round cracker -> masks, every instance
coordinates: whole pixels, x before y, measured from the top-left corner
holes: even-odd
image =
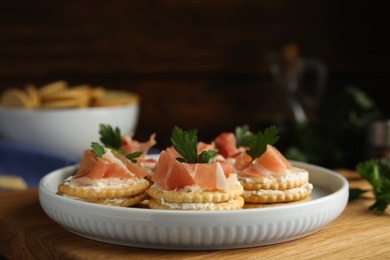
[[[288,202],[297,201],[305,198],[311,194],[312,189],[312,185],[308,184],[303,187],[286,190],[272,190],[272,192],[265,190],[258,190],[265,192],[260,194],[255,191],[249,190],[248,192],[246,189],[242,195],[244,198],[245,202],[250,203],[275,203]]]
[[[129,207],[137,204],[142,202],[146,198],[147,194],[148,193],[144,192],[143,193],[130,197],[126,198],[122,198],[118,199],[114,198],[108,199],[85,199],[77,197],[69,196],[65,194],[58,193],[58,196],[59,195],[76,200],[82,201],[90,203],[105,205],[110,206]]]
[[[54,100],[42,102],[41,104],[41,108],[44,109],[56,109],[75,108],[84,108],[88,106],[88,101],[84,99],[57,99],[59,100]]]
[[[163,190],[156,185],[152,185],[149,189],[148,192],[151,197],[158,200],[162,199],[167,202],[178,203],[217,203],[227,201],[237,197],[243,193],[243,188],[240,184],[235,186],[234,190],[227,192],[220,190],[213,191],[191,192],[183,190],[177,190],[167,191]]]
[[[243,209],[256,208],[261,208],[279,206],[284,206],[292,204],[304,202],[312,200],[311,199],[311,197],[309,196],[306,197],[300,200],[288,202],[276,203],[248,203],[246,202],[243,207]]]
[[[198,210],[202,211],[207,210],[233,210],[240,209],[243,207],[244,203],[244,199],[240,196],[237,197],[228,201],[216,203],[169,203],[161,202],[161,200],[151,199],[149,201],[149,207],[152,209],[176,210]]]
[[[32,84],[28,84],[25,89],[28,96],[29,103],[29,107],[34,108],[38,108],[40,105],[41,101],[38,93],[38,89],[33,85]]]
[[[24,190],[28,188],[28,186],[26,182],[23,178],[19,176],[9,175],[0,175],[0,190],[4,189],[9,190]]]
[[[2,94],[0,101],[1,106],[15,108],[31,108],[30,105],[28,94],[22,90],[14,88],[11,88],[7,90]]]
[[[60,183],[58,186],[58,193],[66,194],[70,196],[77,197],[85,199],[94,199],[121,198],[125,198],[140,194],[146,191],[150,186],[149,182],[145,179],[140,179],[132,185],[125,185],[120,188],[104,188],[97,190],[92,186],[87,186],[77,187],[69,186],[69,182]]]
[[[71,99],[87,99],[87,101],[90,97],[90,94],[85,89],[81,88],[68,88],[70,89],[66,89],[53,93],[49,94],[42,98],[43,101]]]
[[[273,182],[266,183],[262,182],[248,182],[241,178],[239,178],[240,183],[241,183],[245,190],[258,190],[262,189],[267,190],[286,190],[295,188],[300,187],[307,184],[308,182],[308,177],[307,179],[297,180],[286,181],[280,182],[276,180]]]
[[[53,94],[65,89],[68,88],[68,84],[67,82],[63,80],[59,80],[59,81],[52,82],[41,87],[40,87],[38,91],[40,98],[45,98],[45,96]]]
[[[105,94],[106,91],[104,87],[99,86],[97,87],[93,87],[90,92],[92,98],[95,99],[101,97]]]
[[[93,102],[93,105],[98,107],[103,106],[114,106],[132,104],[138,104],[140,101],[140,97],[134,93],[126,91],[116,90],[107,90],[101,95],[96,97]]]
[[[294,167],[285,174],[277,177],[270,176],[264,177],[256,177],[258,178],[250,177],[244,177],[238,173],[238,178],[240,182],[243,186],[245,190],[258,190],[262,189],[267,190],[286,190],[296,188],[305,185],[309,182],[309,174],[307,170],[300,168]]]

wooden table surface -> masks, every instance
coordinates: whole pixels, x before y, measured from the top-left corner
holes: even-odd
[[[349,203],[343,213],[335,220],[312,235],[292,241],[272,245],[241,249],[206,251],[178,251],[145,249],[114,245],[90,240],[76,235],[64,229],[46,215],[39,204],[37,188],[20,191],[8,191],[0,193],[0,255],[8,259],[160,259],[203,259],[207,258],[214,259],[281,259],[390,259],[390,212],[389,208],[383,216],[371,212],[367,209],[374,201],[370,194],[360,200]],[[351,187],[371,188],[364,180],[352,178],[347,174]]]

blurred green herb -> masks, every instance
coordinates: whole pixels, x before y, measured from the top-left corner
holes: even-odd
[[[307,123],[292,123],[288,130],[288,139],[290,143],[286,147],[283,152],[288,159],[308,162],[319,165],[323,165],[329,168],[354,168],[360,162],[366,158],[366,146],[365,142],[367,134],[367,127],[369,123],[377,119],[381,119],[383,115],[373,100],[368,97],[364,92],[353,86],[347,86],[346,88],[329,98],[324,105],[319,107],[315,114],[312,115]]]
[[[372,187],[372,191],[374,195],[376,200],[374,204],[369,207],[369,210],[379,213],[384,213],[387,207],[390,202],[390,162],[385,159],[372,159],[367,161],[359,163],[356,168],[359,175],[370,183]],[[352,195],[350,201],[358,199],[361,195],[368,190],[352,189],[350,191]]]
[[[245,124],[246,125],[236,127],[235,132],[236,142],[236,146],[237,148],[247,146],[248,144],[248,140],[249,126]]]

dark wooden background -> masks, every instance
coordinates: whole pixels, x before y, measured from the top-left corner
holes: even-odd
[[[327,98],[348,85],[354,85],[368,92],[389,117],[388,97],[381,92],[389,87],[389,42],[385,40],[389,31],[387,11],[375,1],[280,1],[239,1],[227,0],[205,1],[160,0],[156,1],[129,1],[125,0],[103,1],[80,1],[76,0],[60,1],[38,0],[33,1],[2,1],[0,5],[0,91],[10,87],[21,87],[28,83],[39,85],[62,79],[74,84],[88,83],[115,89],[127,89],[138,93],[142,98],[140,118],[136,134],[141,141],[156,131],[160,148],[170,144],[169,137],[173,126],[177,125],[185,129],[198,128],[200,139],[208,141],[222,131],[233,131],[235,126],[247,123],[254,128],[281,115],[288,117],[280,90],[276,87],[264,57],[269,51],[278,52],[284,42],[293,41],[299,45],[302,57],[320,59],[326,66],[328,71],[323,105],[331,105],[326,102]]]

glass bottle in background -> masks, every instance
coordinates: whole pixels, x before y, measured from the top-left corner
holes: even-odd
[[[327,68],[320,60],[311,58],[305,58],[300,55],[299,46],[294,43],[285,43],[282,47],[279,53],[270,53],[266,56],[269,63],[270,71],[274,79],[275,85],[279,87],[284,93],[284,102],[289,111],[286,111],[286,117],[292,117],[292,120],[298,123],[306,123],[321,103],[326,87]]]
[[[371,159],[380,158],[384,158],[390,161],[390,120],[378,120],[371,123],[368,128],[368,141],[367,139],[368,147],[368,158]]]
[[[278,107],[283,107],[282,112],[274,116],[270,115],[266,123],[269,124],[274,120],[279,130],[280,140],[279,146],[283,149],[289,147],[294,141],[292,130],[301,125],[308,125],[312,120],[316,120],[317,112],[321,105],[326,89],[327,68],[320,59],[302,57],[299,47],[295,42],[288,42],[280,48],[279,52],[271,52],[267,53],[266,58],[273,81],[272,85],[280,95]]]

